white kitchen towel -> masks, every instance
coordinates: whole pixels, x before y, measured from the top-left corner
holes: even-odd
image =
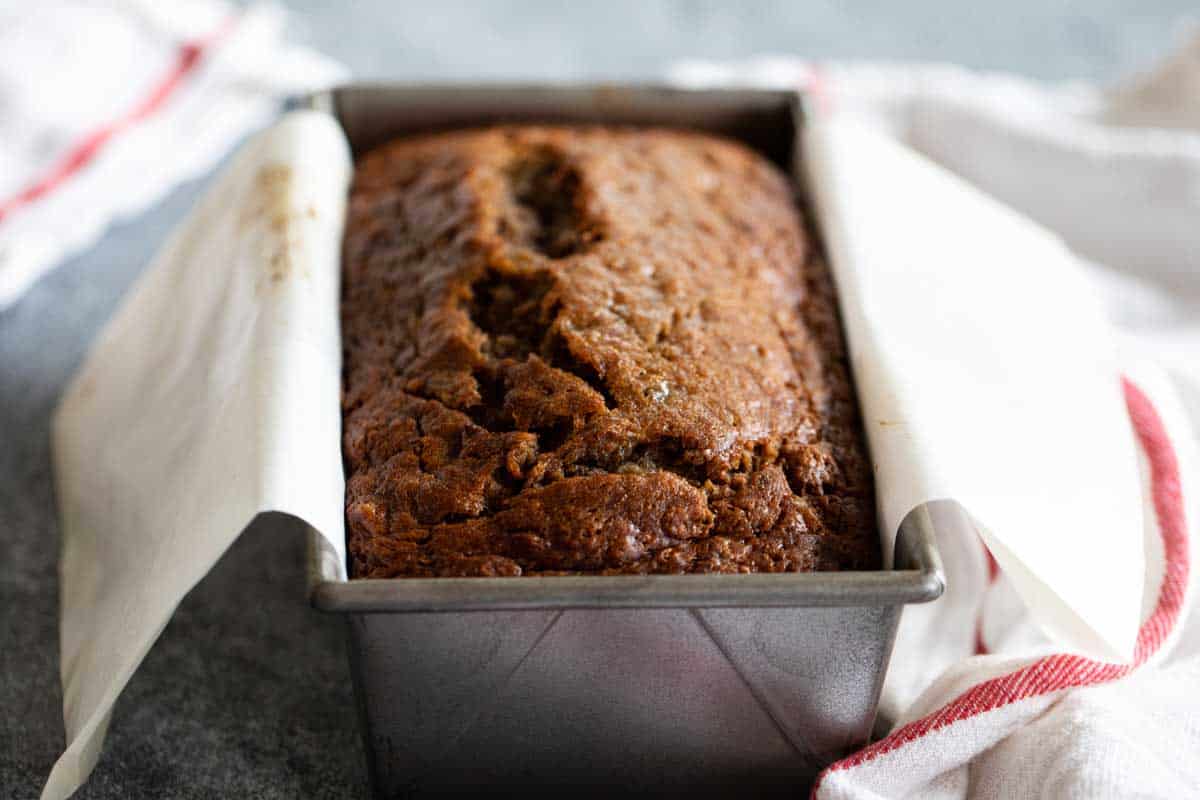
[[[1146,510],[1144,600],[1133,664],[1107,664],[1055,651],[1005,573],[976,541],[939,538],[948,573],[948,593],[934,604],[906,609],[880,711],[893,726],[889,736],[825,770],[813,792],[816,798],[1200,797],[1200,616],[1194,612],[1198,509],[1196,439],[1200,414],[1200,165],[1200,40],[1197,36],[1152,71],[1108,91],[1084,84],[1048,86],[1010,76],[978,74],[947,65],[813,64],[783,57],[736,64],[684,63],[672,70],[672,78],[687,85],[802,86],[814,94],[818,112],[836,119],[854,118],[888,134],[1054,231],[1085,261],[1125,346],[1124,395],[1139,447]],[[1013,325],[1021,325],[1022,308],[1012,308]]]
[[[239,140],[277,115],[282,97],[330,85],[346,75],[336,62],[285,41],[285,15],[279,6],[260,3],[241,8],[219,0],[111,0],[107,2],[49,2],[0,4],[0,310],[15,301],[36,279],[59,262],[93,244],[112,223],[146,210],[180,182],[206,174]]]
[[[889,676],[890,707],[904,706],[888,736],[826,769],[812,793],[819,800],[880,800],[884,798],[1025,798],[1200,797],[1200,768],[1194,754],[1200,751],[1200,615],[1194,614],[1198,532],[1196,486],[1200,475],[1191,426],[1163,372],[1145,366],[1127,372],[1124,394],[1141,450],[1142,487],[1149,513],[1146,526],[1146,591],[1134,660],[1129,665],[1100,662],[1061,652],[1041,634],[1003,572],[995,568],[950,570],[948,595],[904,620]],[[982,554],[974,541],[938,537],[948,564],[963,564]]]

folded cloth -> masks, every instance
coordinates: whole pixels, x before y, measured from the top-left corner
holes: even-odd
[[[894,656],[888,705],[898,708],[918,686],[925,690],[907,704],[887,736],[825,770],[814,791],[814,798],[1015,798],[1194,797],[1200,787],[1200,769],[1193,758],[1200,746],[1196,713],[1200,706],[1200,654],[1181,638],[1197,639],[1200,620],[1187,612],[1195,600],[1196,479],[1200,478],[1189,423],[1162,373],[1141,369],[1125,378],[1126,401],[1141,450],[1144,494],[1148,509],[1146,537],[1146,593],[1134,661],[1131,665],[1109,664],[1058,651],[1032,623],[1005,576],[993,567],[951,570],[947,597],[905,619]],[[975,556],[973,542],[938,540],[951,565],[959,565]]]
[[[813,94],[817,112],[864,119],[1056,232],[1090,266],[1132,364],[1124,376],[1125,400],[1140,448],[1146,519],[1145,542],[1145,599],[1133,664],[1109,664],[1058,651],[1033,622],[1010,583],[977,541],[940,540],[949,589],[935,604],[906,609],[880,711],[891,730],[881,740],[826,769],[813,791],[815,798],[1200,797],[1200,617],[1189,613],[1195,605],[1199,464],[1196,453],[1200,400],[1200,204],[1200,36],[1151,72],[1108,91],[1082,84],[1047,86],[1009,76],[977,74],[946,65],[814,64],[781,57],[735,64],[681,63],[670,72],[673,80],[689,85],[801,86]]]
[[[265,124],[276,114],[283,96],[328,85],[346,74],[338,64],[284,40],[285,14],[278,6],[258,3],[242,9],[219,0],[138,0],[134,2],[45,2],[0,8],[0,310],[13,302],[38,278],[57,263],[96,242],[111,223],[149,208],[179,182],[206,174],[246,133]]]

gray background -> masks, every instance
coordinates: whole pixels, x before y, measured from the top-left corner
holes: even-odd
[[[653,78],[675,57],[729,58],[767,52],[798,54],[815,59],[853,58],[946,60],[1051,79],[1079,78],[1106,81],[1148,64],[1178,36],[1191,1],[1148,2],[1012,0],[1000,4],[951,0],[788,2],[743,4],[691,1],[657,2],[393,3],[300,1],[293,2],[296,34],[348,64],[358,76],[406,78]],[[78,796],[86,798],[194,797],[356,797],[367,791],[339,623],[309,610],[303,600],[302,541],[288,534],[263,530],[243,538],[186,600],[117,705],[107,747],[91,782]],[[48,439],[48,418],[62,386],[129,283],[205,187],[203,180],[181,187],[156,209],[111,231],[99,245],[61,267],[0,318],[0,797],[34,797],[63,744],[57,650],[57,527],[53,507]]]

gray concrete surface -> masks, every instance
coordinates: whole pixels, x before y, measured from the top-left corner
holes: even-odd
[[[952,60],[981,68],[1010,70],[1043,78],[1107,80],[1150,62],[1180,31],[1185,14],[1196,8],[1190,0],[1151,2],[1016,0],[1005,3],[969,3],[952,0],[785,2],[746,4],[684,0],[665,2],[394,3],[294,1],[297,34],[349,64],[361,76],[409,78],[653,78],[674,57],[697,56],[727,58],[764,52],[795,53],[826,59],[855,57]],[[189,596],[118,703],[107,745],[96,773],[79,798],[222,797],[267,798],[363,796],[366,786],[339,623],[308,610],[303,598],[302,541],[263,530],[243,539]],[[57,650],[57,526],[53,506],[48,439],[48,418],[62,386],[127,286],[205,187],[203,180],[181,187],[156,209],[111,231],[101,243],[56,271],[0,317],[0,797],[33,798],[63,744]]]

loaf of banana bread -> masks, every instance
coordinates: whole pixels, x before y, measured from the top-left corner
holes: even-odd
[[[356,168],[345,233],[342,308],[346,514],[353,577],[766,572],[876,568],[880,557],[871,476],[830,278],[797,207],[787,177],[762,157],[730,140],[675,130],[598,127],[505,126],[400,139],[362,156]]]

